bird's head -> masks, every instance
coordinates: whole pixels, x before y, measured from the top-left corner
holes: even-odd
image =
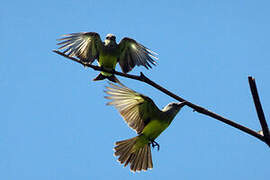
[[[174,103],[170,103],[163,108],[162,111],[168,113],[168,115],[172,116],[173,117],[179,112],[182,107],[186,105],[186,103],[184,102],[177,103],[173,102]]]
[[[116,36],[112,34],[107,34],[106,37],[105,41],[105,45],[114,44],[116,43]]]

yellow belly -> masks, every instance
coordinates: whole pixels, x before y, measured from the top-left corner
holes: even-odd
[[[143,130],[132,150],[134,152],[143,147],[147,144],[152,140],[155,140],[169,125],[169,123],[167,122],[156,120],[151,120],[146,126]]]
[[[111,69],[115,69],[117,62],[117,58],[113,56],[109,55],[101,55],[99,56],[99,60],[98,62],[99,66],[103,66],[104,68]],[[110,73],[102,72],[101,73],[103,75],[108,76],[112,75]]]
[[[152,140],[156,139],[169,125],[169,123],[163,121],[157,120],[151,120],[146,126],[143,131],[142,133],[147,137]]]

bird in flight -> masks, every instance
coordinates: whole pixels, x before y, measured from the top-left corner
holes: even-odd
[[[108,34],[104,42],[102,42],[99,34],[95,32],[81,32],[79,33],[74,33],[63,35],[63,37],[57,40],[62,41],[57,44],[62,46],[58,48],[65,50],[62,52],[70,56],[75,56],[79,58],[82,62],[91,64],[96,59],[98,62],[99,66],[105,69],[114,70],[117,63],[119,63],[123,73],[127,73],[133,69],[135,65],[139,66],[143,66],[147,69],[151,68],[151,64],[156,66],[156,61],[153,59],[158,59],[156,56],[157,54],[144,46],[133,39],[126,37],[121,40],[118,45],[116,41],[116,36],[112,34]],[[106,78],[113,82],[119,82],[119,80],[112,74],[105,72],[101,72],[93,81],[102,80]]]
[[[159,144],[155,140],[170,124],[176,115],[180,110],[186,103],[185,102],[177,103],[170,103],[161,110],[156,106],[152,99],[148,97],[138,93],[122,85],[120,86],[110,83],[110,85],[105,92],[109,95],[104,98],[111,100],[107,105],[113,105],[120,113],[125,121],[129,126],[137,132],[138,136],[128,139],[116,142],[114,148],[115,152],[114,155],[119,156],[118,161],[125,166],[130,165],[130,170],[134,172],[143,170],[152,169],[153,167],[151,151],[150,144],[154,148],[156,145],[159,151]]]

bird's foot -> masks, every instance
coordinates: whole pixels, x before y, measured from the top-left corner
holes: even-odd
[[[152,140],[151,141],[152,148],[156,148],[154,147],[157,146],[157,149],[159,152],[160,146],[156,141]]]

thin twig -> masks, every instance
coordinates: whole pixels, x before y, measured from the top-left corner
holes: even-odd
[[[132,75],[123,73],[113,70],[107,69],[89,64],[86,64],[75,58],[67,56],[67,55],[59,51],[55,50],[52,51],[67,58],[83,65],[84,66],[90,67],[98,71],[102,71],[118,75],[124,77],[144,82],[159,90],[177,100],[181,102],[186,101],[186,105],[198,112],[202,114],[204,114],[236,128],[251,135],[252,136],[257,138],[262,141],[266,143],[265,137],[254,131],[246,127],[236,123],[219,115],[204,108],[200,106],[194,104],[178,96],[159,85],[154,82],[148,78],[142,73],[141,72],[140,76]]]
[[[267,143],[269,147],[270,145],[270,136],[268,127],[264,114],[259,97],[256,85],[255,79],[253,77],[249,76],[248,78],[251,92],[253,97],[254,104],[256,109],[258,118],[260,122],[262,129],[265,140],[266,144]]]

